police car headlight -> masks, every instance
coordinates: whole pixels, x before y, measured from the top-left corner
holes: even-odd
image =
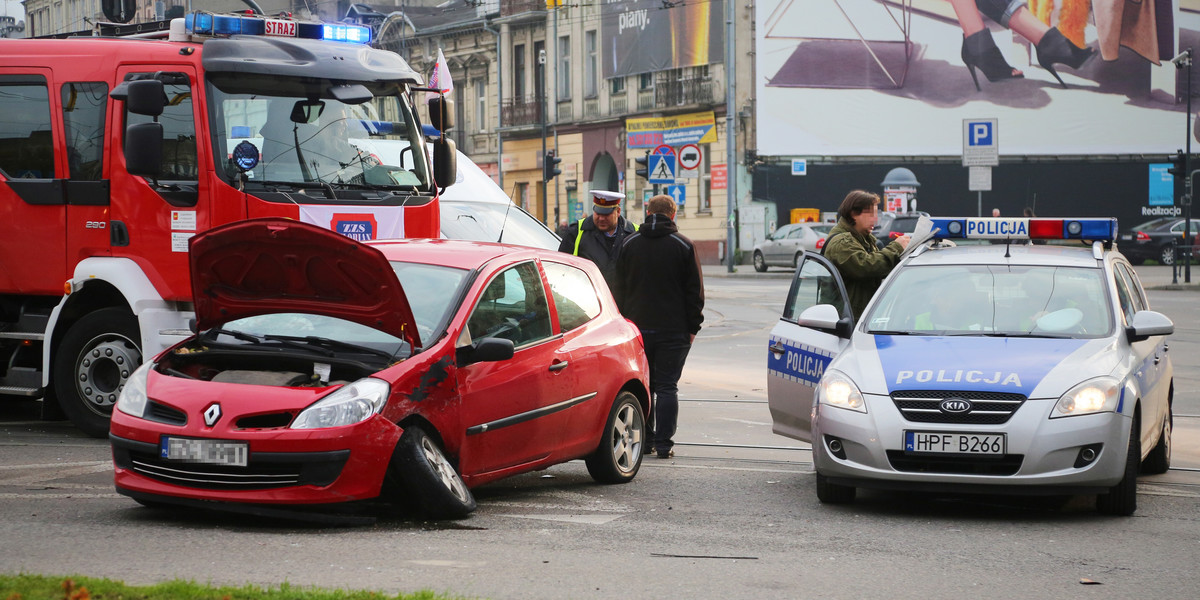
[[[310,429],[335,427],[351,425],[361,422],[380,412],[385,405],[390,392],[390,385],[382,380],[368,377],[343,386],[302,411],[290,427],[294,429]]]
[[[848,377],[840,372],[831,370],[826,372],[817,387],[818,401],[823,404],[856,411],[866,413],[865,400],[855,383]]]
[[[142,418],[148,405],[147,386],[148,373],[151,367],[150,363],[144,363],[131,374],[124,384],[115,406],[117,410],[135,417]]]
[[[1121,390],[1120,382],[1114,378],[1108,377],[1101,377],[1086,381],[1074,387],[1060,398],[1049,417],[1054,418],[1115,411],[1120,400]]]

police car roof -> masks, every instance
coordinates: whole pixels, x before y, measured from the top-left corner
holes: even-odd
[[[1090,248],[1081,244],[1071,245],[1030,245],[1024,241],[1009,243],[959,245],[952,247],[931,247],[906,259],[906,265],[916,266],[953,264],[958,265],[1013,264],[1033,266],[1057,266],[1097,268],[1098,264]]]

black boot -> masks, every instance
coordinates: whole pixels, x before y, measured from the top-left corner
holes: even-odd
[[[1039,64],[1053,75],[1063,87],[1068,87],[1056,71],[1054,65],[1061,64],[1077,70],[1095,54],[1095,50],[1089,47],[1085,48],[1079,48],[1070,41],[1056,28],[1051,28],[1044,35],[1036,47],[1037,56]]]
[[[989,29],[985,28],[969,36],[964,36],[961,57],[968,68],[978,92],[980,89],[975,69],[980,68],[989,82],[993,82],[1004,79],[1023,78],[1023,74],[1009,65],[1000,51],[995,44]]]

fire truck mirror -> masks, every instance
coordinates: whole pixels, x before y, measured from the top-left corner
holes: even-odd
[[[325,107],[325,103],[321,101],[315,101],[299,100],[294,105],[290,117],[291,121],[298,124],[311,124],[317,122]]]
[[[428,103],[429,121],[432,126],[439,131],[445,133],[454,126],[453,117],[453,108],[452,101],[444,96],[440,95],[429,99]]]
[[[115,23],[127,23],[136,16],[137,4],[137,0],[101,0],[101,6],[102,12],[106,18]]]
[[[166,103],[165,99],[163,82],[156,79],[147,79],[128,82],[126,105],[128,111],[136,114],[154,117],[161,115]]]
[[[330,93],[335,99],[345,104],[355,105],[364,103],[374,98],[374,95],[364,86],[360,84],[348,84],[344,85],[338,85],[331,88]]]
[[[126,131],[124,151],[127,172],[134,175],[154,178],[158,177],[162,167],[163,127],[161,123],[155,122],[131,124]]]
[[[444,136],[433,142],[434,179],[443,189],[448,187],[455,182],[457,175],[457,159],[456,146],[454,141]]]

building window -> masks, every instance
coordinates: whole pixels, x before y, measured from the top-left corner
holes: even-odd
[[[525,60],[525,47],[522,43],[514,46],[513,53],[513,100],[520,100],[524,98],[526,93],[525,76],[526,65]]]
[[[477,131],[484,132],[487,130],[487,81],[483,78],[474,79],[474,88],[476,108],[475,115],[475,123]]]
[[[586,98],[591,98],[597,96],[598,92],[597,77],[598,66],[597,47],[597,35],[596,31],[589,31],[585,33],[585,53],[586,51],[584,82],[585,87],[584,94]]]
[[[654,73],[643,73],[639,75],[639,90],[649,90],[654,88]]]
[[[617,77],[610,79],[611,85],[610,95],[614,96],[624,94],[626,84],[625,77]]]
[[[516,198],[515,200],[519,207],[528,211],[530,210],[528,192],[529,186],[527,182],[521,182],[516,185]]]
[[[697,204],[697,212],[704,214],[711,214],[712,210],[711,201],[712,192],[711,187],[711,156],[710,154],[711,144],[704,144],[700,146],[701,148],[702,160],[699,167],[700,173],[699,198]]]
[[[570,36],[561,36],[558,41],[558,100],[569,100],[571,95],[570,50]]]

